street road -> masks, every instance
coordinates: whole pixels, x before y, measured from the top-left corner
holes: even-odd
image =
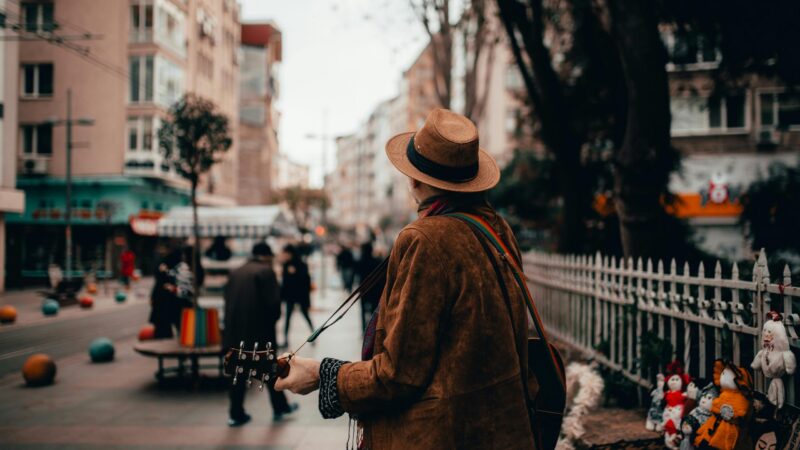
[[[117,308],[112,308],[99,311],[92,311],[85,316],[71,318],[67,320],[59,320],[55,317],[53,322],[41,322],[16,329],[7,329],[0,333],[0,378],[11,372],[18,372],[27,357],[35,353],[44,352],[55,359],[83,352],[88,352],[89,342],[98,337],[107,337],[114,342],[137,335],[140,328],[146,323],[149,310],[149,302],[144,300],[134,300],[132,304],[121,305]]]

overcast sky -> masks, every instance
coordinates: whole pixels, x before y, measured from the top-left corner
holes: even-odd
[[[310,133],[322,135],[324,118],[327,115],[327,133],[332,137],[354,132],[366,119],[379,102],[397,95],[402,71],[407,68],[421,50],[427,40],[424,30],[414,17],[406,0],[240,0],[242,7],[242,20],[246,22],[273,20],[283,32],[283,62],[280,72],[281,92],[278,106],[282,116],[279,133],[281,150],[293,159],[311,165],[312,185],[321,186],[321,167],[322,141],[305,137]],[[335,159],[334,143],[331,138],[328,147],[327,168],[332,170]]]

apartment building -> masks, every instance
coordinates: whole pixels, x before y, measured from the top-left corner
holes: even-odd
[[[676,36],[667,28],[662,35],[671,57],[667,69],[669,77],[672,143],[682,153],[682,167],[671,179],[670,190],[678,196],[675,213],[689,221],[699,238],[699,243],[708,251],[725,258],[740,259],[749,256],[749,247],[739,220],[742,209],[740,195],[757,179],[767,176],[769,166],[775,164],[800,165],[800,94],[790,91],[778,80],[752,74],[746,75],[738,81],[739,88],[716,89],[714,74],[721,60],[717,49],[698,36]]]
[[[249,23],[241,25],[241,66],[239,150],[238,193],[239,204],[246,205],[267,204],[272,201],[276,190],[280,188],[276,179],[282,173],[278,166],[279,145],[278,132],[280,114],[276,107],[280,91],[279,72],[282,55],[282,37],[280,29],[273,23]]]
[[[48,264],[64,265],[65,184],[67,146],[65,120],[69,114],[73,120],[71,149],[73,248],[75,276],[92,269],[102,275],[117,260],[115,252],[129,246],[139,255],[144,271],[151,269],[155,243],[153,221],[172,207],[189,204],[187,183],[162,161],[157,142],[157,130],[170,105],[188,91],[212,100],[230,120],[231,136],[238,136],[239,8],[234,0],[33,0],[21,2],[18,17],[13,17],[21,26],[13,29],[21,36],[19,66],[20,92],[18,97],[19,129],[17,186],[26,192],[25,213],[9,216],[8,261],[15,261],[7,272],[18,283],[44,278]],[[219,164],[201,182],[200,202],[206,204],[236,204],[237,139]]]
[[[18,139],[17,100],[19,93],[19,43],[13,40],[4,40],[0,45],[0,293],[5,289],[6,215],[10,213],[21,213],[24,209],[24,193],[16,188],[16,177],[18,150]],[[18,5],[14,1],[0,0],[0,8],[7,16],[15,17],[19,15]]]
[[[310,179],[309,166],[292,160],[285,153],[278,153],[275,157],[275,161],[273,165],[272,185],[275,192],[290,188],[298,187],[304,189],[310,189]]]

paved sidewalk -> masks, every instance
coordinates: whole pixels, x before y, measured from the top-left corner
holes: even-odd
[[[0,448],[29,449],[134,449],[157,448],[230,449],[313,449],[344,448],[347,437],[348,419],[323,420],[317,412],[317,393],[305,397],[290,396],[301,405],[292,418],[278,424],[271,423],[272,413],[266,393],[253,388],[248,395],[246,406],[254,421],[242,428],[232,429],[226,426],[228,401],[225,387],[208,387],[198,390],[159,387],[153,376],[157,361],[138,355],[131,349],[136,340],[132,337],[115,343],[117,354],[114,363],[92,364],[85,352],[57,359],[58,371],[55,385],[42,388],[26,388],[18,372],[0,378],[0,395],[4,407],[0,409]],[[329,356],[352,360],[359,357],[361,344],[360,321],[356,310],[321,337],[317,344],[303,349],[304,356]],[[340,290],[329,290],[323,298],[316,294],[313,318],[318,325],[344,296]],[[307,326],[297,310],[293,318],[290,339],[294,345],[307,337]]]

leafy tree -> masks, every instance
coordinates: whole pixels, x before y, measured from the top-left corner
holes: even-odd
[[[653,248],[662,241],[654,237],[665,214],[661,202],[671,170],[676,166],[677,155],[669,144],[669,108],[665,67],[666,55],[659,39],[656,17],[643,6],[623,0],[598,3],[587,0],[573,0],[565,2],[546,2],[542,0],[497,0],[502,20],[534,114],[533,118],[540,128],[540,138],[554,158],[563,216],[560,234],[559,251],[585,251],[587,225],[594,213],[591,207],[595,194],[608,188],[596,167],[597,157],[614,148],[612,158],[601,158],[613,163],[614,196],[625,255],[646,256],[664,250]]]
[[[552,160],[552,182],[560,203],[560,219],[556,225],[557,247],[560,252],[585,252],[587,243],[586,223],[593,214],[592,204],[595,193],[604,189],[603,180],[595,176],[597,162],[610,160],[607,148],[618,146],[621,142],[625,108],[621,68],[613,40],[593,10],[592,2],[588,0],[560,2],[497,0],[499,14],[509,39],[509,44],[525,87],[526,100],[531,108],[530,121]]]
[[[780,252],[790,252],[800,256],[800,236],[797,232],[797,226],[800,222],[800,168],[777,164],[773,164],[769,169],[768,176],[751,184],[743,196],[743,204],[744,208],[741,219],[745,225],[754,248],[765,248],[769,253]]]
[[[182,177],[190,181],[191,191],[191,202],[193,213],[193,233],[194,241],[192,261],[192,270],[194,274],[194,302],[199,294],[199,278],[196,276],[200,238],[197,208],[197,190],[201,176],[209,171],[213,165],[219,162],[221,157],[232,145],[232,140],[229,134],[229,124],[227,116],[218,112],[215,103],[192,94],[186,94],[170,107],[167,117],[158,132],[159,146],[165,161]]]
[[[493,27],[494,22],[490,20],[491,0],[465,0],[461,2],[452,2],[448,0],[408,0],[411,8],[423,27],[430,40],[430,45],[433,62],[433,82],[438,104],[445,108],[450,108],[454,94],[453,65],[455,52],[462,52],[464,67],[463,79],[464,114],[477,124],[480,120],[485,110],[488,89],[479,89],[478,84],[489,86],[492,70],[480,74],[479,67],[484,61],[488,61],[487,68],[492,66],[498,46],[500,32]],[[460,3],[460,11],[453,15],[456,3]],[[459,34],[461,38],[461,45],[456,45]]]
[[[309,189],[296,186],[287,188],[278,193],[278,200],[286,203],[292,213],[296,226],[303,232],[308,232],[311,215],[311,209],[315,207],[322,209],[329,207],[330,202],[326,192],[321,189]]]

